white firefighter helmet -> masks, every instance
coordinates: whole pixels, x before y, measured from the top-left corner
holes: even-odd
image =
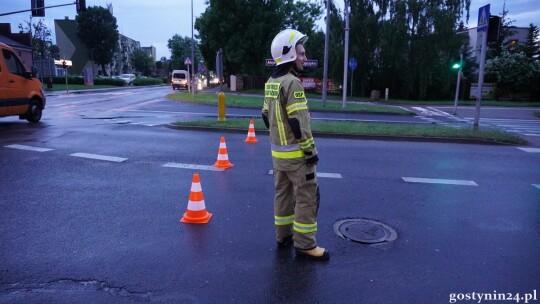
[[[277,34],[274,38],[271,45],[271,53],[274,60],[278,66],[285,63],[293,61],[297,58],[296,49],[296,44],[299,42],[304,43],[308,38],[307,36],[298,31],[291,29],[286,29]]]

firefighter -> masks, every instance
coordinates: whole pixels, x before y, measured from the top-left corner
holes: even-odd
[[[270,133],[271,152],[272,156],[275,188],[274,209],[276,239],[278,248],[286,248],[293,242],[297,256],[317,260],[327,260],[330,256],[329,251],[317,245],[316,239],[317,225],[317,216],[320,198],[316,170],[319,159],[311,131],[309,113],[302,83],[297,77],[303,69],[303,64],[307,60],[304,44],[308,37],[296,30],[286,29],[276,35],[271,44],[271,54],[276,63],[276,67],[265,85],[265,97],[262,112],[262,117]]]

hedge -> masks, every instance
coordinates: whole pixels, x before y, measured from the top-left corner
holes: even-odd
[[[102,85],[123,86],[125,82],[121,79],[115,78],[94,78],[94,85]],[[80,85],[84,85],[84,79],[83,77],[73,76],[67,76],[68,84]],[[64,77],[54,77],[52,78],[53,84],[65,84],[66,82],[66,78]],[[46,83],[46,79],[43,81]]]
[[[133,85],[137,86],[156,85],[163,84],[163,80],[159,78],[137,78],[133,81]]]

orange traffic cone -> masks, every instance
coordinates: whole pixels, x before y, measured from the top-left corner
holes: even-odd
[[[258,141],[258,140],[255,135],[254,121],[252,120],[250,120],[249,128],[248,129],[248,133],[246,138],[244,141],[248,143],[257,143]]]
[[[189,223],[204,224],[208,222],[212,216],[212,214],[206,211],[203,192],[200,182],[199,174],[196,173],[193,175],[191,189],[187,209],[180,221],[184,223]]]
[[[224,168],[224,169],[232,167],[233,165],[229,160],[225,141],[224,137],[221,137],[217,160],[213,166],[216,167],[220,168]]]

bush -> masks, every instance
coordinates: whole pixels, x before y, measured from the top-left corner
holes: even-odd
[[[94,78],[94,85],[105,85],[120,86],[124,86],[124,80],[117,78]]]
[[[84,79],[83,77],[73,76],[68,76],[67,78],[68,84],[84,85]],[[65,84],[66,82],[66,78],[63,76],[59,76],[57,77],[53,77],[52,82],[53,80],[53,84]]]
[[[137,78],[133,81],[133,85],[136,86],[137,86],[156,85],[163,84],[163,83],[162,79],[158,78]]]

